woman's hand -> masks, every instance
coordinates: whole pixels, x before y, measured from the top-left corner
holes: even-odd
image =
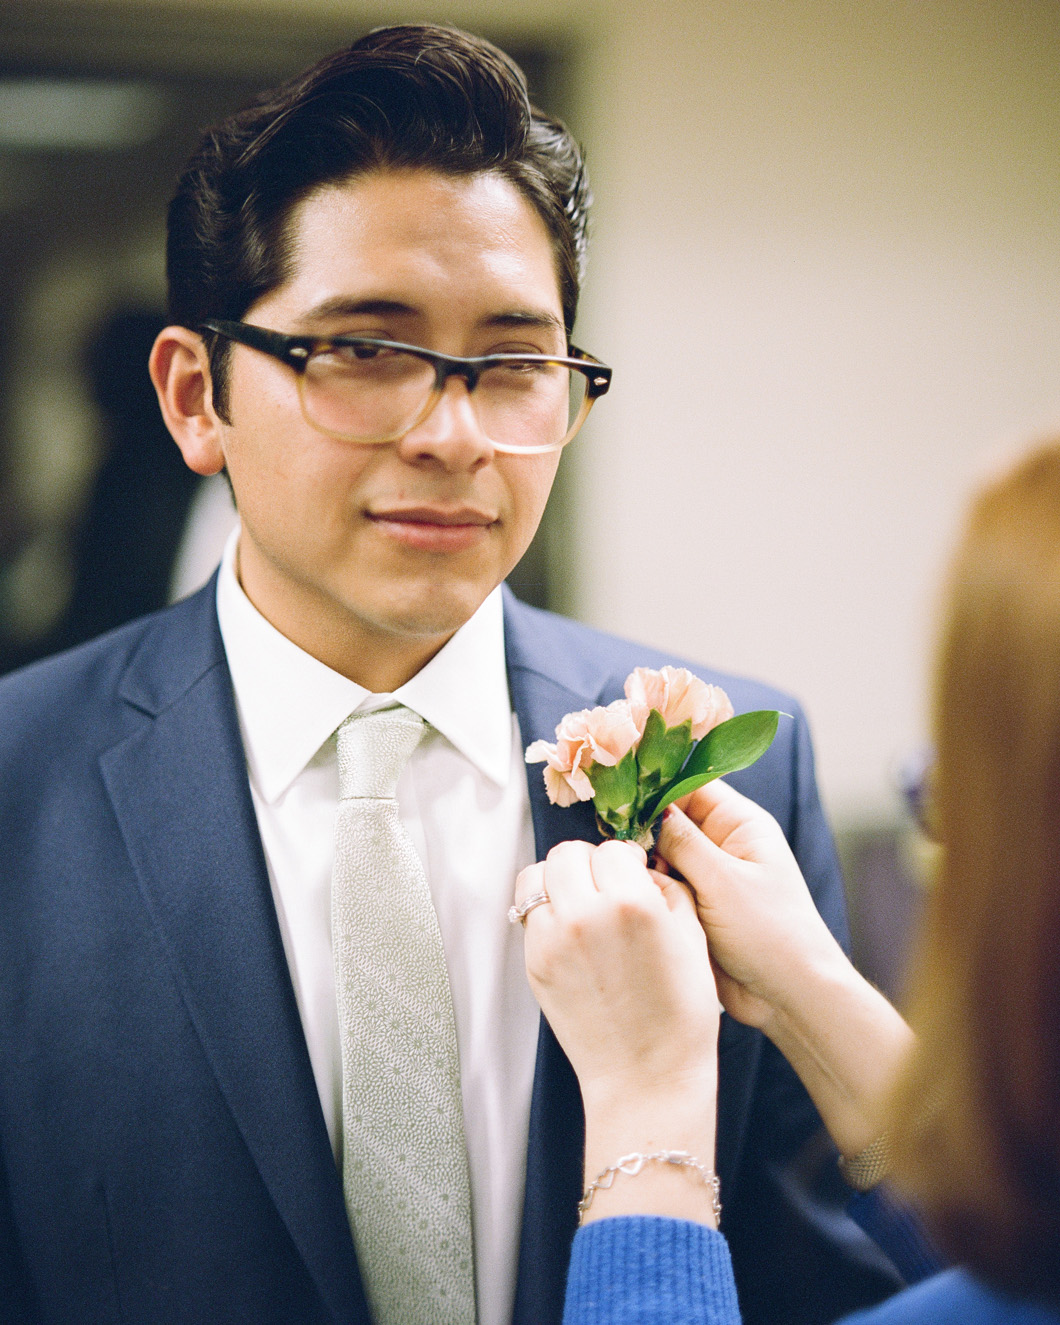
[[[724,783],[715,780],[684,800],[684,811],[673,805],[666,813],[659,836],[658,853],[666,865],[689,881],[708,941],[722,1004],[735,1019],[767,1031],[773,1018],[801,995],[809,969],[848,966],[847,958],[817,911],[793,854],[776,820],[765,810]]]
[[[523,870],[517,882],[516,902],[544,890],[551,900],[526,916],[526,967],[533,991],[586,1091],[666,1090],[670,1086],[713,1069],[719,1015],[718,1000],[707,954],[707,945],[687,889],[675,880],[648,872],[644,851],[630,843],[611,841],[595,847],[583,842],[566,842],[551,850],[546,861]]]
[[[527,975],[548,1021],[578,1076],[586,1112],[586,1181],[631,1152],[650,1154],[662,1149],[688,1151],[709,1168],[713,1163],[717,1077],[716,1057],[719,1007],[704,935],[686,887],[678,881],[648,872],[644,851],[629,843],[610,841],[595,847],[583,842],[566,842],[553,849],[546,860],[523,871],[517,880],[516,903],[546,891],[550,903],[536,906],[524,920]],[[652,1164],[634,1178],[620,1175],[611,1189],[598,1193],[587,1217],[633,1212],[668,1214],[713,1223],[709,1191],[686,1171]]]
[[[912,1045],[912,1035],[895,1008],[855,970],[818,913],[794,857],[776,821],[766,811],[718,780],[693,793],[682,811],[667,812],[657,846],[667,866],[680,872],[694,890],[698,915],[705,930],[723,1004],[734,1017],[763,1030],[791,1063],[815,1102],[836,1145],[847,1156],[855,1156],[878,1137],[887,1097]]]

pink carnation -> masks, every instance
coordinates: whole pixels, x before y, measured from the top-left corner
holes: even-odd
[[[666,666],[659,670],[637,667],[626,680],[625,690],[634,720],[642,733],[651,708],[659,711],[667,728],[675,727],[686,721],[691,721],[691,738],[697,742],[714,727],[733,717],[733,708],[724,690],[703,682],[686,669]]]
[[[544,778],[547,793],[552,803],[562,806],[592,799],[593,789],[587,773],[593,764],[615,766],[638,741],[644,728],[634,721],[630,703],[626,700],[616,700],[608,706],[574,712],[564,717],[556,729],[556,744],[540,740],[528,746],[525,757],[527,763],[545,762]]]

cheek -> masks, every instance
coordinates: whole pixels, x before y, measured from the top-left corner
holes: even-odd
[[[227,411],[231,429],[237,433],[268,439],[301,427],[302,417],[296,376],[285,366],[244,347],[235,346],[228,367]]]
[[[379,458],[373,453],[330,439],[305,424],[299,413],[292,414],[287,402],[275,401],[263,392],[261,399],[234,415],[224,443],[226,464],[241,508],[253,506],[260,516],[279,526],[296,522],[302,526],[309,517],[320,532],[333,521],[344,518],[362,484],[365,474]]]
[[[536,530],[548,499],[558,467],[559,455],[547,455],[531,457],[506,457],[511,463],[506,466],[505,476],[511,497],[513,516],[513,524],[519,535],[528,542]]]

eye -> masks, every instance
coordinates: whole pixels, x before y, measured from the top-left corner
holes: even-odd
[[[552,365],[528,359],[514,359],[498,365],[493,371],[515,376],[522,375],[528,376],[541,374],[548,371]]]
[[[341,344],[331,343],[320,348],[313,356],[314,363],[321,366],[329,365],[337,367],[357,363],[364,363],[392,357],[399,352],[383,345],[363,343]]]

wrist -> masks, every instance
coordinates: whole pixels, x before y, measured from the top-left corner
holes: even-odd
[[[595,1133],[613,1139],[628,1131],[634,1139],[665,1125],[701,1127],[705,1117],[713,1120],[716,1113],[718,1076],[716,1058],[708,1063],[672,1075],[611,1073],[583,1080],[580,1084],[586,1123],[587,1137]]]
[[[633,1152],[621,1156],[591,1179],[587,1170],[585,1191],[578,1208],[581,1223],[624,1214],[654,1214],[671,1218],[681,1218],[718,1227],[721,1214],[720,1183],[712,1167],[685,1150],[661,1150],[650,1152]],[[643,1179],[631,1187],[627,1184],[634,1179]]]
[[[713,1169],[715,1148],[717,1069],[675,1082],[657,1083],[654,1089],[621,1090],[616,1082],[594,1083],[582,1091],[586,1117],[585,1174],[586,1186],[628,1154],[646,1155],[679,1151],[693,1158],[701,1168]],[[633,1176],[620,1172],[607,1190],[596,1194],[586,1219],[623,1214],[660,1214],[714,1224],[712,1191],[703,1184],[696,1169],[653,1161]]]
[[[871,988],[852,964],[838,943],[830,934],[812,953],[802,955],[790,969],[784,984],[767,1003],[768,1011],[758,1027],[786,1057],[792,1049],[813,1039],[835,1006],[846,1007],[864,998],[865,990]]]

